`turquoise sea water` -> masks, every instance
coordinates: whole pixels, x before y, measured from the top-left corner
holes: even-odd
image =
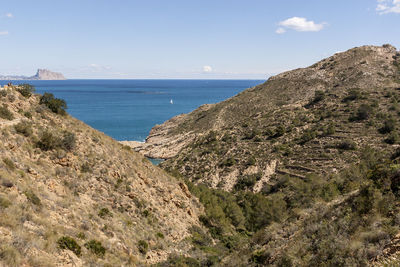
[[[73,116],[85,122],[94,128],[103,132],[117,140],[127,140],[144,141],[150,130],[155,124],[159,124],[178,114],[190,112],[203,104],[220,102],[248,88],[264,82],[260,80],[66,80],[64,81],[13,81],[14,84],[25,83],[34,84],[38,93],[51,92],[57,97],[65,99],[68,105],[68,112]],[[0,81],[1,86],[8,81]]]

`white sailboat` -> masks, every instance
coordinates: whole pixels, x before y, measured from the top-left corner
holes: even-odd
[[[173,104],[173,100],[171,98],[170,103],[171,104]]]

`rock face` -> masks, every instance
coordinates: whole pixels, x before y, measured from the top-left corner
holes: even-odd
[[[142,266],[163,261],[172,253],[185,253],[190,250],[191,244],[189,240],[191,227],[200,226],[198,218],[202,213],[202,208],[196,198],[192,196],[185,185],[159,168],[152,165],[146,158],[74,118],[53,113],[46,107],[39,104],[40,95],[33,95],[27,98],[23,97],[15,86],[0,87],[0,214],[0,266]],[[101,245],[105,250],[105,255],[101,251]],[[80,251],[76,250],[79,245]]]
[[[0,74],[0,80],[66,80],[66,78],[60,73],[50,71],[46,69],[38,69],[36,74],[33,76],[11,76],[13,75],[7,76],[1,76]]]
[[[384,121],[371,115],[382,113],[397,117],[396,108],[392,107],[390,95],[395,95],[400,87],[400,54],[392,45],[383,46],[366,46],[354,48],[342,53],[338,53],[309,67],[282,73],[271,78],[263,84],[246,90],[236,96],[217,104],[204,106],[186,115],[181,115],[153,128],[145,144],[138,144],[135,149],[145,155],[153,157],[168,158],[162,165],[166,169],[175,170],[194,181],[227,190],[231,190],[239,177],[254,175],[262,177],[263,184],[258,183],[250,190],[259,191],[265,186],[273,182],[270,178],[277,174],[287,175],[300,178],[312,173],[330,173],[335,172],[360,159],[362,146],[369,145],[379,149],[385,148],[389,151],[395,149],[386,135],[378,133]],[[364,108],[370,113],[364,118],[358,117]],[[377,128],[366,132],[366,127]]]
[[[65,77],[60,73],[50,71],[46,69],[38,69],[36,75],[35,75],[31,77],[32,79],[41,80],[65,80]]]

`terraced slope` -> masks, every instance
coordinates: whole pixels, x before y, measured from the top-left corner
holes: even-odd
[[[190,236],[189,228],[199,225],[198,217],[201,213],[201,206],[195,198],[191,196],[185,185],[153,165],[142,156],[67,114],[63,115],[62,103],[49,97],[47,102],[25,90],[16,87],[0,88],[0,266],[134,266],[163,261],[172,253],[186,253],[191,247],[186,238]]]
[[[236,96],[215,105],[206,105],[186,115],[181,115],[153,128],[145,144],[135,149],[148,156],[169,158],[162,166],[166,169],[179,173],[197,183],[205,183],[211,187],[230,191],[236,188],[246,189],[258,192],[274,184],[276,175],[285,175],[302,178],[309,174],[322,174],[335,173],[360,159],[362,147],[369,145],[378,150],[392,150],[398,146],[398,136],[400,88],[400,54],[393,46],[385,45],[383,47],[369,46],[354,48],[342,53],[338,53],[309,67],[286,72],[273,77],[263,84],[246,90]]]

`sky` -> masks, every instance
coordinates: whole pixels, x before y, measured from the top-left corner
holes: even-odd
[[[69,79],[165,79],[263,79],[286,70],[308,66],[337,52],[363,45],[380,45],[389,43],[400,49],[400,0],[183,0],[0,0],[0,75],[33,75],[39,67],[61,72]]]

